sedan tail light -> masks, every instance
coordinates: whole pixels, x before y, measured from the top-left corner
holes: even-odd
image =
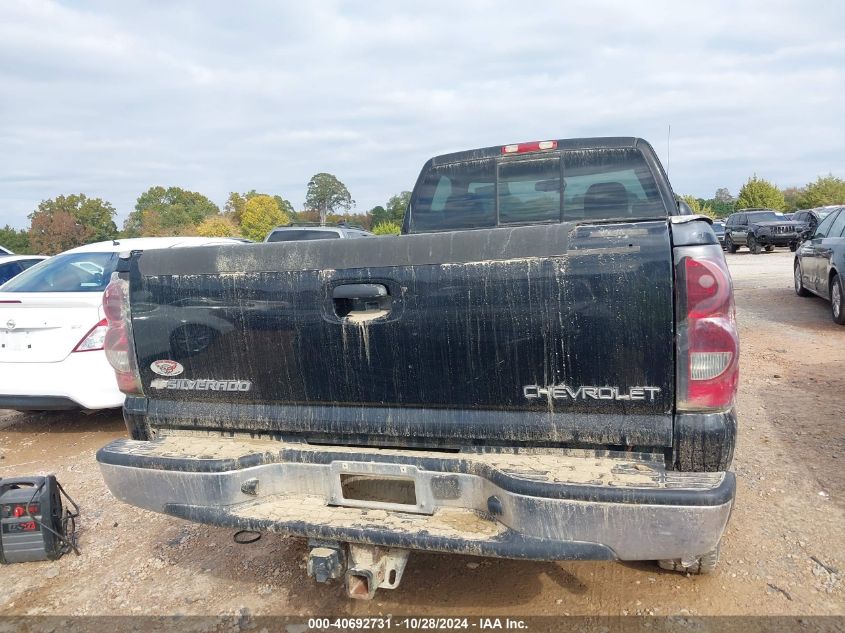
[[[731,278],[720,247],[714,245],[675,248],[675,268],[677,315],[677,409],[683,411],[725,410],[733,405],[738,385],[738,365],[739,345],[735,317]]]
[[[104,343],[108,323],[106,319],[102,319],[84,336],[74,348],[73,352],[99,351],[104,349]]]
[[[120,390],[128,395],[143,395],[141,380],[136,361],[129,308],[129,284],[127,280],[120,278],[118,273],[114,273],[110,282],[105,291],[103,299],[103,307],[108,325],[104,338],[104,347],[107,358],[114,370]]]

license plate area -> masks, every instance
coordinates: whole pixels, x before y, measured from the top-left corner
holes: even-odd
[[[31,349],[32,345],[29,331],[21,330],[19,331],[12,331],[0,332],[0,350],[11,352],[17,352]]]
[[[423,514],[433,514],[434,506],[427,479],[416,466],[338,461],[331,463],[331,482],[329,494],[329,504],[350,507],[391,510]]]

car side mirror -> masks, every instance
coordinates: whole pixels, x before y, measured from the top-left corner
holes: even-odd
[[[691,208],[684,200],[678,199],[676,202],[681,215],[692,215],[694,214]]]

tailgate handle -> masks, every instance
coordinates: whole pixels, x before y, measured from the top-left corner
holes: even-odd
[[[367,319],[384,317],[391,312],[391,297],[386,285],[375,283],[350,283],[338,285],[332,289],[332,296],[335,316],[340,319],[350,317],[367,318]]]
[[[381,284],[357,284],[347,284],[336,286],[333,290],[333,299],[376,299],[388,296],[387,287]]]

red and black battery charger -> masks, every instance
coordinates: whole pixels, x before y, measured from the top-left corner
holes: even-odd
[[[55,560],[72,550],[79,555],[75,537],[76,520],[79,516],[79,507],[67,494],[53,475],[0,479],[0,563],[6,564],[32,561]],[[67,500],[73,510],[63,507],[62,498]]]

